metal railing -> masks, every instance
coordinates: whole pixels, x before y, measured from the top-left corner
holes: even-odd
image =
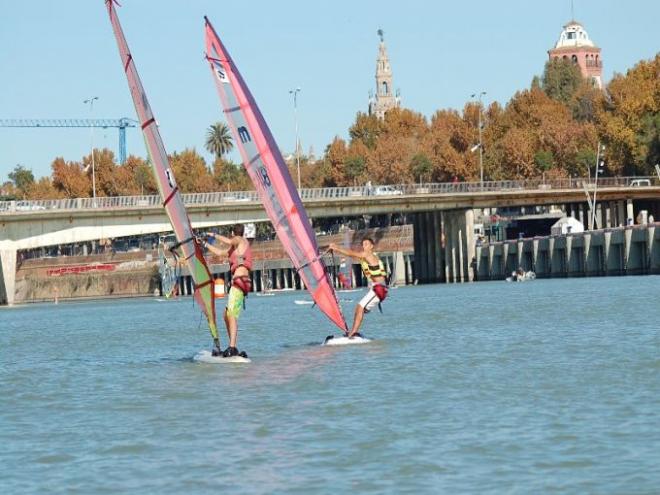
[[[384,200],[404,195],[409,196],[467,194],[495,192],[566,190],[574,190],[593,187],[593,183],[584,178],[567,178],[550,180],[536,179],[500,181],[437,183],[386,185],[322,188],[304,188],[299,191],[302,200],[306,202],[334,200],[349,200],[359,198]],[[89,210],[141,209],[162,207],[162,200],[157,194],[148,196],[128,196],[64,199],[0,201],[0,214],[35,213],[46,210],[70,211]],[[256,191],[247,191],[182,194],[185,206],[200,206],[237,205],[261,202]],[[641,187],[658,184],[655,177],[614,177],[612,178],[599,178],[598,188],[619,187]]]

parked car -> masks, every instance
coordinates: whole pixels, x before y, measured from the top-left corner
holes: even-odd
[[[402,191],[399,190],[391,186],[376,186],[373,190],[373,194],[376,195],[402,195]]]

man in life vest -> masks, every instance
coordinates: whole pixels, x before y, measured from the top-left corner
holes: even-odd
[[[363,320],[364,313],[367,313],[384,301],[387,296],[386,272],[383,263],[373,250],[375,244],[371,238],[364,238],[362,241],[362,251],[355,251],[348,249],[341,248],[335,244],[330,244],[329,249],[340,254],[359,260],[363,272],[369,283],[369,290],[365,296],[361,299],[355,309],[354,322],[351,330],[348,335],[349,338],[359,334],[359,330]]]
[[[232,237],[227,237],[209,232],[206,236],[214,238],[221,243],[229,247],[225,250],[204,242],[205,247],[218,256],[228,256],[232,278],[226,306],[223,316],[229,340],[229,346],[225,351],[220,350],[219,342],[216,342],[216,347],[213,351],[214,356],[230,357],[239,355],[247,358],[246,352],[239,352],[236,346],[238,331],[238,319],[245,305],[245,300],[252,287],[250,274],[253,264],[253,258],[251,248],[247,239],[243,237],[245,227],[241,224],[237,224],[232,227]]]

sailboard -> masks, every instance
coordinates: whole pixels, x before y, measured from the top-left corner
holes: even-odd
[[[321,257],[309,219],[280,151],[254,99],[236,65],[207,18],[205,16],[205,34],[206,56],[225,114],[246,169],[259,195],[268,216],[276,231],[278,237],[303,282],[319,309],[342,331],[347,331],[347,326],[329,275]]]
[[[330,335],[332,336],[328,336],[322,345],[325,346],[334,346],[357,345],[366,344],[372,341],[367,338],[360,336],[356,336],[349,338],[345,336],[341,336],[339,337]]]
[[[119,50],[122,64],[127,78],[130,91],[139,119],[150,161],[164,208],[173,228],[177,241],[173,251],[179,249],[195,283],[194,298],[206,317],[210,333],[216,343],[218,340],[215,305],[213,294],[214,287],[213,278],[203,256],[202,248],[195,236],[180,193],[153,113],[149,103],[119,21],[115,7],[116,0],[106,0],[107,9]]]
[[[240,356],[224,357],[220,356],[213,356],[211,352],[207,350],[202,350],[193,356],[193,361],[196,362],[210,364],[228,364],[233,363],[237,364],[246,363],[251,363],[251,360],[249,358]]]

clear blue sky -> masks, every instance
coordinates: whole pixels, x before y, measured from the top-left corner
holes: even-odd
[[[570,0],[504,0],[440,1],[340,0],[317,2],[298,0],[233,2],[216,0],[123,0],[118,12],[169,153],[192,146],[210,158],[203,145],[207,126],[223,117],[203,52],[203,14],[209,16],[243,74],[282,150],[294,149],[293,104],[288,90],[300,85],[299,106],[300,137],[305,151],[312,144],[318,156],[335,135],[345,136],[358,110],[366,111],[368,92],[373,86],[379,27],[384,29],[396,88],[400,88],[404,106],[431,116],[437,108],[462,108],[472,91],[487,91],[486,101],[506,102],[517,90],[528,87],[533,76],[541,73],[548,53],[571,15]],[[0,64],[2,71],[0,118],[88,118],[90,113],[82,101],[92,95],[100,98],[94,107],[94,118],[136,117],[103,0],[0,0]],[[606,81],[660,50],[660,2],[656,0],[575,0],[575,15],[602,51]],[[4,181],[17,162],[31,168],[37,177],[50,174],[50,164],[57,155],[74,161],[89,153],[90,129],[0,129],[0,180]],[[117,130],[95,130],[95,145],[117,150]],[[128,153],[147,156],[139,130],[128,129]]]

